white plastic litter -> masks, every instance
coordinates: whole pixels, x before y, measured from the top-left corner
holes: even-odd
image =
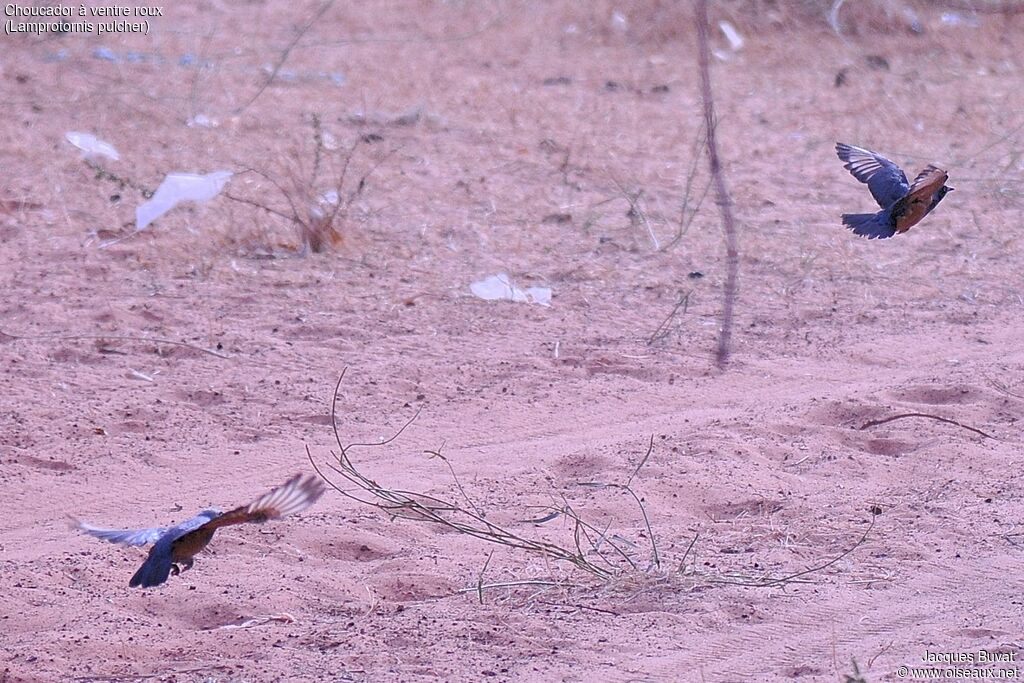
[[[93,135],[89,133],[70,131],[65,134],[66,140],[81,151],[83,158],[92,158],[103,156],[116,161],[119,160],[119,154],[115,148],[110,144],[97,138]]]
[[[192,117],[186,122],[188,127],[196,127],[213,128],[219,126],[219,121],[216,119],[200,113]]]
[[[336,138],[328,131],[323,131],[321,137],[324,148],[329,151],[336,151],[340,146]]]
[[[730,45],[730,49],[735,52],[743,48],[745,41],[736,28],[728,21],[723,20],[719,22],[719,27],[725,37]]]
[[[628,31],[629,25],[628,19],[626,17],[622,12],[615,10],[612,14],[611,21],[612,27],[619,32],[624,32]]]
[[[309,210],[311,217],[317,220],[322,220],[330,213],[334,212],[333,207],[337,205],[340,201],[340,196],[336,190],[331,190],[320,195],[315,203],[311,204]]]
[[[172,173],[167,175],[150,200],[136,207],[136,231],[141,230],[183,201],[204,202],[218,195],[233,174],[229,171],[218,171],[204,175],[185,173]]]
[[[941,13],[941,22],[947,26],[965,26],[975,28],[980,27],[980,22],[976,17],[965,15],[959,12],[951,11]]]
[[[544,287],[530,287],[524,290],[517,287],[506,273],[499,273],[480,281],[475,282],[470,285],[471,292],[478,298],[491,301],[498,300],[537,304],[544,306],[550,306],[552,293],[550,288]]]

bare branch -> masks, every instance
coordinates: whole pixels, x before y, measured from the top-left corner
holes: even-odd
[[[767,577],[761,580],[751,581],[746,581],[722,579],[715,579],[710,581],[711,583],[736,585],[756,587],[768,587],[788,583],[810,574],[819,572],[837,563],[860,547],[866,540],[875,525],[875,515],[872,515],[868,527],[856,543],[835,557],[823,563],[795,573],[775,578]]]
[[[737,232],[732,209],[732,200],[727,188],[720,161],[716,137],[716,127],[710,71],[710,57],[707,0],[695,0],[698,43],[698,62],[701,79],[701,90],[704,107],[706,142],[710,171],[715,183],[717,199],[721,213],[726,244],[727,276],[723,291],[723,305],[720,334],[716,354],[716,364],[720,370],[725,368],[730,354],[739,261]]]
[[[931,414],[914,412],[912,413],[904,413],[889,417],[870,421],[859,428],[863,430],[899,419],[914,417],[926,418],[957,426],[980,435],[986,438],[996,438],[991,435],[979,429],[972,427],[951,419]]]
[[[286,61],[297,44],[334,3],[334,0],[328,0],[311,16],[303,26],[296,30],[295,34],[289,43],[281,52],[277,61],[273,66],[266,79],[248,101],[234,111],[235,116],[240,114],[257,100],[275,79]]]

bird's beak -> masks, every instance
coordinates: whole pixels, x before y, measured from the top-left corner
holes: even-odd
[[[955,189],[955,188],[947,186],[947,192],[952,191]]]

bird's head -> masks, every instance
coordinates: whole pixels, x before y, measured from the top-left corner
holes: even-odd
[[[943,185],[933,194],[932,200],[926,212],[926,214],[931,212],[946,195],[955,188]]]

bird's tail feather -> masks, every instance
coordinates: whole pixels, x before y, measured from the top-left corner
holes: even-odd
[[[844,225],[858,235],[864,236],[870,239],[892,237],[895,233],[895,229],[887,219],[885,211],[872,214],[842,214],[842,221]]]
[[[165,582],[169,575],[172,564],[170,554],[154,554],[152,551],[151,554],[131,579],[129,583],[129,587],[136,587],[140,586],[146,588],[156,586]]]

